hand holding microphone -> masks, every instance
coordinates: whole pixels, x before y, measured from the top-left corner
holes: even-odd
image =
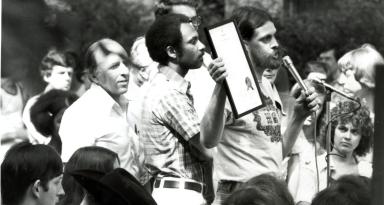
[[[291,58],[289,56],[285,56],[282,58],[284,66],[288,69],[291,74],[295,79],[296,81],[305,92],[306,94],[308,93],[308,89],[304,82],[295,68],[295,67],[292,62]]]
[[[297,99],[296,98],[297,104],[295,110],[297,110],[297,112],[302,113],[305,117],[305,115],[309,115],[308,111],[310,111],[314,112],[320,108],[321,101],[318,99],[318,95],[315,91],[314,88],[309,89],[304,82],[298,73],[293,64],[292,61],[289,56],[284,56],[283,59],[283,63],[284,65],[289,71],[295,79],[299,85],[305,93],[305,96],[303,95]]]

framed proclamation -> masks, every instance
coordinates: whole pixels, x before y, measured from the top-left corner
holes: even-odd
[[[221,57],[223,60],[228,73],[228,76],[224,82],[224,85],[226,89],[228,99],[230,103],[235,118],[239,118],[247,114],[264,106],[264,102],[260,95],[260,88],[254,71],[251,66],[252,64],[243,44],[243,41],[240,35],[234,20],[230,19],[215,25],[205,28],[206,35],[211,49],[213,58]]]

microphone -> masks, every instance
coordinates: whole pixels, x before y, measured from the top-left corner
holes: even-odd
[[[284,66],[288,69],[291,74],[295,79],[300,86],[305,92],[306,93],[308,93],[308,89],[304,82],[295,68],[295,67],[292,62],[291,58],[289,56],[285,56],[282,58]]]
[[[317,83],[321,84],[323,86],[328,90],[332,92],[334,92],[348,99],[349,99],[356,100],[354,99],[344,92],[337,89],[331,85],[326,83],[322,80],[316,79],[311,79]]]

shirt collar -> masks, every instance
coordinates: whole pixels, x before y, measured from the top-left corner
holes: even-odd
[[[163,74],[166,78],[166,80],[170,82],[175,89],[183,93],[188,93],[191,86],[191,84],[176,72],[172,69],[167,66],[160,66],[159,68],[159,72]]]
[[[123,112],[123,108],[100,86],[94,83],[93,83],[90,88],[89,91],[93,93],[95,98],[94,101],[95,104],[99,104],[101,106],[96,106],[100,108],[104,107],[109,109],[110,110],[114,110],[118,112]]]

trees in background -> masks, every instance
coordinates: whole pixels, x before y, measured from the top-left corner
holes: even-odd
[[[139,1],[101,0],[63,0],[71,7],[70,11],[65,11],[63,15],[75,15],[79,23],[71,29],[73,34],[73,38],[81,50],[84,50],[91,43],[102,38],[108,37],[117,41],[123,45],[128,51],[134,39],[141,35],[143,35],[149,26],[153,19],[148,14],[153,13],[150,9]]]
[[[306,12],[283,19],[277,19],[279,28],[278,38],[287,49],[289,54],[297,63],[299,68],[305,63],[310,60],[315,60],[318,54],[325,49],[336,47],[347,50],[365,43],[372,43],[382,54],[384,51],[384,38],[382,33],[384,30],[384,4],[380,2],[374,1],[348,0],[339,0],[335,2],[335,7],[328,10],[313,11],[310,13]]]
[[[278,30],[278,38],[289,54],[293,59],[299,70],[307,61],[316,59],[320,51],[332,47],[351,47],[360,45],[364,43],[371,43],[384,55],[384,38],[382,33],[384,26],[384,3],[376,0],[338,0],[333,3],[330,9],[316,9],[290,16],[280,14],[284,11],[277,12],[276,19]],[[65,47],[79,54],[91,43],[101,38],[107,37],[117,40],[128,50],[136,37],[143,35],[154,19],[152,5],[146,4],[139,0],[44,0],[57,2],[50,6],[51,10],[41,23],[51,29],[52,36],[57,37],[55,41],[57,47]],[[214,0],[203,0],[198,10],[203,19],[202,28],[216,23],[225,18],[226,3],[230,2],[231,6],[236,7],[235,3],[247,2],[247,5],[260,6],[265,5],[254,1]],[[5,37],[13,36],[14,42],[23,42],[23,39],[33,39],[35,32],[19,32],[31,38],[20,38],[16,35],[4,35]],[[15,29],[8,29],[14,22],[5,16],[3,20],[4,33],[6,34]],[[37,73],[37,59],[35,64],[27,69],[32,69],[31,73]],[[29,13],[11,13],[18,16],[22,17]],[[28,29],[22,23],[17,28]],[[200,28],[200,33],[204,43],[204,34]],[[3,10],[3,13],[9,13],[13,9]],[[34,40],[30,44],[41,42]]]

